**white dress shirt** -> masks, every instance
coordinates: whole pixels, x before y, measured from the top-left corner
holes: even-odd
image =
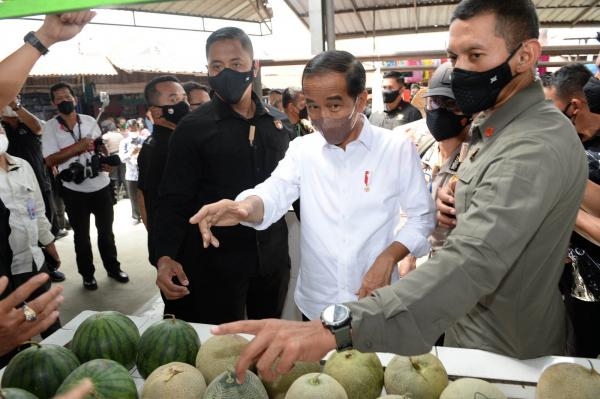
[[[42,130],[42,151],[44,158],[72,145],[83,138],[89,137],[95,139],[101,136],[101,131],[95,119],[90,116],[78,113],[79,123],[75,123],[72,134],[60,124],[55,117],[47,121]],[[97,177],[91,178],[86,178],[79,184],[72,182],[63,181],[62,184],[67,188],[74,191],[88,193],[95,192],[107,186],[111,182],[107,172],[99,172]],[[91,159],[93,151],[88,151],[77,156],[72,157],[57,166],[59,172],[69,167],[70,164],[78,160],[85,167]]]
[[[34,171],[28,162],[20,158],[4,154],[8,162],[8,173],[0,168],[0,197],[10,212],[9,223],[11,230],[9,238],[9,244],[13,252],[13,258],[11,266],[11,271],[13,275],[32,272],[33,260],[39,271],[44,261],[44,256],[38,245],[38,241],[44,245],[53,242],[54,238],[51,232],[51,225],[45,215],[45,208],[43,199]]]
[[[243,223],[258,229],[264,229],[287,212],[293,201],[301,197],[301,265],[295,293],[295,301],[302,313],[311,319],[316,319],[328,304],[355,301],[364,276],[380,253],[394,241],[400,242],[416,256],[423,256],[430,250],[427,238],[435,224],[435,208],[427,188],[414,145],[401,135],[372,125],[363,117],[364,125],[358,139],[348,144],[345,150],[327,143],[319,132],[304,136],[292,141],[286,155],[268,179],[254,188],[240,193],[235,200],[241,200],[252,195],[260,196],[264,204],[264,218],[260,224]],[[402,210],[407,215],[407,222],[396,232]],[[392,280],[399,278],[395,267]]]

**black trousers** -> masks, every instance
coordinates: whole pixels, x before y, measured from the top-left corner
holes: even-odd
[[[15,289],[22,285],[33,276],[39,273],[48,273],[47,265],[45,263],[38,272],[32,272],[19,274],[10,276],[11,282],[11,286]],[[34,291],[25,301],[29,302],[40,296],[49,290],[51,286],[50,279],[46,283]],[[46,338],[61,328],[61,324],[58,318],[51,326],[40,334],[42,338]],[[0,357],[0,368],[3,367],[19,352],[20,348],[15,348],[14,350]],[[24,346],[28,348],[28,345]]]
[[[110,187],[107,186],[95,192],[89,193],[83,193],[71,190],[64,187],[62,191],[68,217],[74,233],[74,241],[78,271],[84,279],[91,279],[94,275],[95,269],[90,238],[90,214],[94,215],[98,238],[97,243],[104,267],[110,274],[120,271],[120,264],[117,259],[117,251],[112,227],[114,218],[114,213]]]
[[[128,195],[131,203],[132,214],[132,218],[135,219],[140,220],[141,218],[139,206],[137,200],[137,181],[125,180]]]
[[[190,294],[178,300],[168,300],[163,296],[165,304],[164,314],[174,314],[177,318],[192,322],[211,324],[219,324],[238,320],[249,319],[280,318],[283,308],[288,288],[290,273],[289,265],[285,265],[269,273],[265,274],[258,272],[257,268],[247,264],[239,264],[239,272],[233,273],[217,268],[189,267],[185,271],[190,281]]]
[[[574,331],[574,353],[569,354],[577,357],[596,358],[600,355],[600,302],[588,302],[577,299],[567,294],[564,298],[567,313],[572,323]]]

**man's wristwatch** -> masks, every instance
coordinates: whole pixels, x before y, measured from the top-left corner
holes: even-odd
[[[48,49],[38,38],[33,31],[31,31],[25,35],[24,40],[25,42],[30,44],[31,45],[36,49],[43,55],[47,54],[49,50]]]
[[[350,309],[346,306],[342,304],[333,304],[335,305],[330,305],[323,310],[320,317],[324,326],[330,330],[335,337],[337,349],[339,351],[350,349],[353,347],[351,331],[351,321],[352,319]]]

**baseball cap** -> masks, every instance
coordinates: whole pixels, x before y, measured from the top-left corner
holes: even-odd
[[[451,88],[451,74],[453,70],[452,63],[448,61],[442,64],[436,69],[431,78],[428,85],[428,90],[424,97],[438,96],[442,96],[449,97],[455,99],[454,95]]]

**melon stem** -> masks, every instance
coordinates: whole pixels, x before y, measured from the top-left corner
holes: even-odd
[[[322,374],[323,373],[319,373],[319,374],[308,380],[309,384],[315,386],[320,385],[320,377]]]
[[[167,378],[166,382],[169,382],[172,378],[178,374],[183,373],[183,371],[182,370],[178,370],[174,368],[169,368],[169,378]]]

